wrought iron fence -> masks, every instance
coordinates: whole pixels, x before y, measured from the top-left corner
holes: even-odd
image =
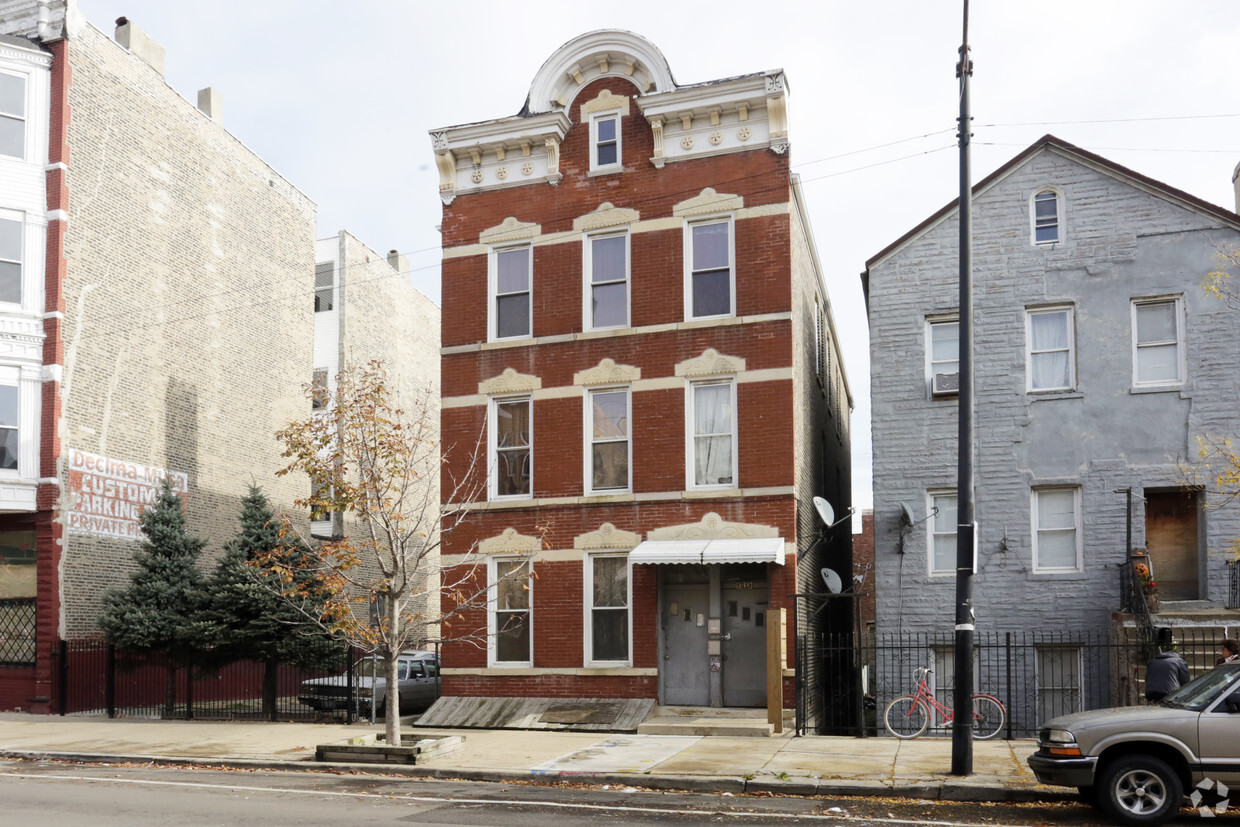
[[[343,702],[339,711],[314,707],[299,701],[303,681],[324,677],[349,675],[354,658],[343,654],[333,663],[326,663],[320,668],[308,668],[290,664],[245,660],[210,669],[178,662],[157,654],[126,653],[98,640],[63,641],[53,657],[57,683],[55,707],[60,714],[105,715],[112,717],[253,720],[313,719],[326,715],[344,716],[351,721],[358,704]],[[358,681],[344,679],[350,695]]]
[[[1110,635],[1072,632],[977,632],[974,642],[974,691],[995,695],[1008,709],[1004,737],[1032,737],[1046,720],[1069,712],[1141,703],[1144,696],[1144,676],[1150,653],[1142,630],[1128,626]],[[818,657],[828,664],[858,663],[865,702],[861,710],[849,694],[833,695],[828,685],[806,687],[797,700],[818,715],[802,730],[822,734],[885,735],[881,714],[893,698],[914,691],[913,674],[918,667],[931,668],[930,687],[937,700],[949,709],[953,708],[955,640],[951,633],[871,636],[856,644],[847,636],[821,638],[816,646],[802,643],[800,657]],[[1175,647],[1185,656],[1193,677],[1214,667],[1224,629],[1174,628]],[[928,734],[950,736],[950,727],[936,715]]]
[[[34,666],[36,657],[36,609],[35,598],[0,598],[0,666]]]
[[[1227,561],[1228,573],[1228,596],[1226,606],[1229,609],[1240,609],[1240,561],[1235,560]]]

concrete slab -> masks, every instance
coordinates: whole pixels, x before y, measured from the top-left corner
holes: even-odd
[[[775,739],[756,739],[744,737],[731,738],[701,738],[696,743],[661,762],[655,768],[657,772],[685,775],[756,775],[781,749],[786,742]]]
[[[597,742],[586,748],[561,755],[556,758],[531,767],[534,773],[605,773],[609,772],[638,773],[649,772],[672,756],[686,749],[701,740],[697,737],[667,736],[618,735]]]

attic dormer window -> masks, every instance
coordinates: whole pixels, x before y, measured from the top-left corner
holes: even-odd
[[[1047,189],[1037,192],[1033,198],[1033,241],[1034,245],[1053,244],[1061,241],[1060,224],[1060,197],[1056,191]]]
[[[591,161],[590,172],[617,171],[621,168],[620,113],[616,111],[601,113],[592,116],[590,121]]]

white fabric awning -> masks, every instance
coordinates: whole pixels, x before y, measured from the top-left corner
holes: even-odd
[[[782,537],[768,538],[726,538],[703,540],[651,540],[640,543],[628,556],[632,564],[708,564],[731,563],[775,563],[783,566],[785,559],[785,545]]]

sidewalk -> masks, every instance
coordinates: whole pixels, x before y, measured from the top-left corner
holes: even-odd
[[[286,770],[349,769],[357,772],[509,782],[519,780],[566,781],[704,792],[764,792],[793,795],[880,795],[967,801],[1039,801],[1068,799],[1071,791],[1038,785],[1024,760],[1037,748],[1033,740],[974,742],[974,773],[966,777],[950,776],[951,739],[934,737],[902,742],[893,738],[810,737],[710,737],[497,730],[417,730],[421,735],[464,735],[463,748],[414,766],[313,762],[315,746],[382,731],[378,725],[228,722],[177,722],[44,716],[0,712],[0,758],[42,758],[111,763],[153,762]]]

